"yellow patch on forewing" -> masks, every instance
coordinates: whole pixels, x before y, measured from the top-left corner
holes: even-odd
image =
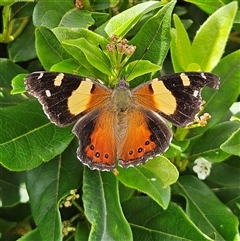
[[[174,113],[177,107],[177,104],[176,99],[173,95],[165,86],[161,80],[160,82],[157,78],[156,80],[158,81],[153,81],[152,84],[152,88],[154,92],[154,101],[157,109],[166,114],[169,115]]]
[[[64,78],[64,74],[63,73],[59,73],[61,74],[58,74],[54,80],[54,86],[61,86],[63,78]]]
[[[73,91],[71,96],[68,99],[68,108],[70,113],[74,115],[77,115],[86,110],[89,102],[90,100],[91,91],[93,84],[92,82],[88,81],[82,81],[78,88],[74,91]]]
[[[181,72],[180,77],[182,81],[182,84],[185,86],[190,86],[190,80],[188,76],[186,74],[182,73]]]

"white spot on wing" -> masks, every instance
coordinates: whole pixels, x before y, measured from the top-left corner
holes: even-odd
[[[43,77],[44,73],[42,72],[41,71],[37,79],[41,79]]]
[[[50,90],[46,90],[45,93],[47,97],[51,97],[51,93]]]
[[[193,96],[196,97],[197,97],[199,93],[199,91],[195,90],[194,89]]]
[[[207,78],[205,74],[206,73],[201,73],[201,77],[205,79],[207,79]]]

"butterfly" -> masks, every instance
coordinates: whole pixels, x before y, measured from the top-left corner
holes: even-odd
[[[172,139],[172,132],[164,118],[177,126],[183,127],[194,121],[195,117],[200,110],[202,104],[201,91],[205,85],[214,89],[218,89],[219,85],[219,77],[215,74],[203,72],[191,72],[172,74],[153,79],[138,86],[130,90],[128,83],[123,76],[116,84],[114,89],[110,89],[99,82],[88,78],[65,73],[49,72],[40,71],[29,74],[25,79],[25,84],[27,92],[37,98],[42,105],[45,113],[52,122],[61,127],[67,126],[75,122],[73,132],[79,140],[79,146],[77,150],[77,156],[83,164],[87,165],[91,169],[103,170],[110,171],[114,169],[118,159],[118,165],[124,168],[131,166],[135,166],[145,162],[151,157],[164,153],[169,146]]]

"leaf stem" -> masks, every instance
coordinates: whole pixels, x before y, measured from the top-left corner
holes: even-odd
[[[84,211],[82,207],[74,200],[73,199],[72,204],[82,213],[84,213]]]
[[[20,26],[18,28],[15,32],[15,33],[12,34],[12,36],[14,39],[18,37],[22,32],[24,30],[30,19],[30,17],[27,17],[23,18],[20,20],[21,22]],[[10,23],[10,25],[11,25],[14,20],[13,19]]]

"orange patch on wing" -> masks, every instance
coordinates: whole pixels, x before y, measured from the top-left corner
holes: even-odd
[[[162,81],[158,80],[159,79],[154,79],[148,84],[145,85],[147,86],[142,85],[141,88],[137,89],[134,93],[136,102],[146,107],[147,108],[152,110],[156,112],[160,111],[166,114],[167,115],[173,114],[175,111],[177,107],[177,103],[176,99],[172,93],[165,86]]]
[[[90,136],[90,142],[88,146],[86,146],[85,150],[84,150],[87,157],[89,157],[92,161],[96,163],[100,163],[109,165],[113,165],[115,163],[116,159],[116,144],[113,131],[113,123],[114,117],[112,113],[108,111],[105,111],[100,114],[97,120],[94,128]]]
[[[136,160],[137,159],[141,158],[146,154],[152,152],[156,147],[156,143],[153,141],[151,136],[152,134],[148,126],[147,120],[145,116],[139,111],[135,111],[133,112],[132,112],[129,118],[129,123],[127,132],[124,141],[120,147],[120,150],[118,154],[120,159],[127,162]]]

